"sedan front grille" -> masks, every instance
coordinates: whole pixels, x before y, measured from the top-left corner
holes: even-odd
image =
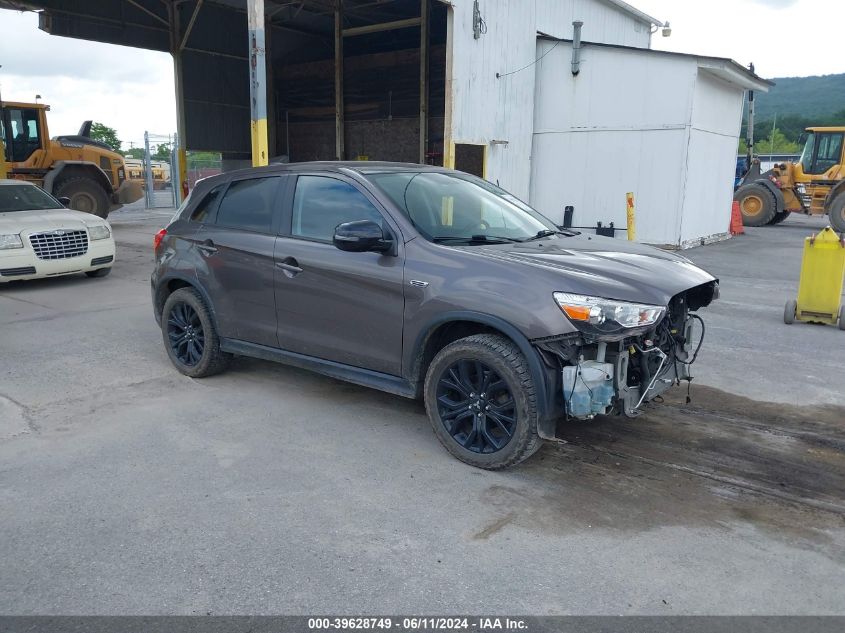
[[[57,230],[33,234],[28,237],[38,259],[46,260],[65,259],[84,255],[88,249],[88,238],[86,230],[62,230]]]

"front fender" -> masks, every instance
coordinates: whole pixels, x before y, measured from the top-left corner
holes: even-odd
[[[539,419],[538,432],[543,439],[554,439],[556,421],[562,414],[561,407],[556,404],[556,390],[557,378],[556,371],[544,364],[538,351],[516,327],[499,317],[475,311],[457,310],[440,314],[420,329],[410,353],[403,360],[404,374],[410,378],[412,384],[418,384],[422,379],[421,365],[426,344],[432,334],[441,326],[451,322],[471,322],[497,330],[514,342],[525,357],[535,386]]]

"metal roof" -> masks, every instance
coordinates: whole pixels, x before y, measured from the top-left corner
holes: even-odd
[[[744,66],[729,58],[725,58],[651,49],[645,48],[585,41],[582,45],[595,47],[619,49],[641,53],[685,58],[695,60],[699,68],[712,75],[745,89],[767,92],[775,83],[759,76]],[[556,38],[544,33],[538,33],[538,37],[542,39],[572,43],[572,39]]]
[[[660,27],[665,26],[663,22],[652,17],[637,9],[623,0],[601,0],[604,2],[612,5],[634,17],[636,19],[644,23]]]

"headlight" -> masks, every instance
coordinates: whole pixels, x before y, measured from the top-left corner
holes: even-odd
[[[105,239],[109,237],[110,233],[108,226],[104,225],[96,225],[88,228],[89,235],[91,240],[96,240]]]
[[[555,292],[554,298],[565,314],[580,331],[598,336],[627,334],[629,330],[649,327],[658,322],[665,312],[665,307],[645,304],[640,304],[561,292]]]
[[[0,250],[4,249],[8,249],[23,248],[23,243],[19,234],[0,234]]]

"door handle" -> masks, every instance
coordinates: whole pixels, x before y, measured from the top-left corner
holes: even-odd
[[[211,255],[217,252],[218,250],[211,239],[207,239],[202,243],[197,245],[198,250],[200,250],[203,254],[207,255]]]
[[[281,261],[276,261],[276,266],[280,269],[284,271],[285,275],[291,278],[304,271],[299,265],[296,259],[292,257],[288,257]]]

